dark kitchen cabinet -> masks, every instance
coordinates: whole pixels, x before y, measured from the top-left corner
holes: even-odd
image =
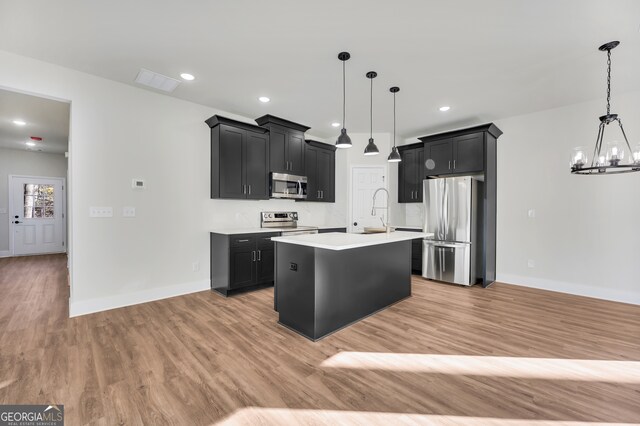
[[[421,275],[422,273],[422,262],[423,242],[423,238],[418,238],[411,241],[411,266],[412,274]],[[397,228],[397,231],[414,232],[421,232],[421,229],[409,228]]]
[[[270,115],[265,115],[255,120],[259,125],[269,130],[270,136],[270,149],[269,156],[271,172],[282,173],[305,176],[305,143],[304,134],[309,128],[309,127]]]
[[[398,202],[403,203],[415,203],[422,202],[422,182],[425,176],[424,156],[424,152],[422,144],[411,145],[398,147],[399,152],[402,159],[398,166]]]
[[[242,199],[268,199],[269,145],[269,137],[266,129],[215,115],[205,121],[211,127],[211,198]]]
[[[215,233],[210,234],[211,289],[226,296],[235,292],[272,285],[274,281],[275,247],[270,238],[281,234],[277,233],[264,233],[231,235]]]
[[[257,282],[274,282],[275,262],[275,250],[274,243],[269,239],[272,237],[257,236],[257,248],[256,271],[256,278]]]
[[[424,143],[425,162],[428,176],[439,177],[470,175],[481,175],[484,182],[484,191],[478,228],[482,236],[483,244],[480,263],[483,288],[494,282],[496,277],[496,236],[497,202],[497,139],[502,135],[502,131],[492,123],[418,138]]]
[[[256,268],[253,267],[254,263],[253,256],[255,256],[255,250],[251,247],[232,247],[230,250],[230,271],[229,288],[232,289],[253,285],[256,278]]]
[[[305,170],[308,181],[307,201],[330,202],[335,202],[335,146],[322,143],[317,141],[307,140],[305,146]]]
[[[345,227],[343,228],[322,228],[318,230],[318,233],[322,234],[323,233],[336,233],[334,232],[341,233],[345,233],[347,232],[347,228]]]
[[[426,163],[426,172],[429,176],[458,175],[484,171],[484,132],[476,132],[468,134],[460,135],[436,139],[432,137],[420,138],[424,143],[424,150]]]

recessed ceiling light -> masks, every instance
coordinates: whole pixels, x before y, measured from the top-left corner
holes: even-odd
[[[443,106],[439,108],[440,111],[445,112],[449,110],[450,110],[450,106]]]
[[[36,143],[34,142],[28,141],[30,142],[26,142],[26,145],[32,147],[36,145]]]
[[[194,80],[195,78],[192,74],[186,73],[181,73],[180,76],[183,80],[190,81]]]
[[[334,122],[330,124],[332,125],[330,126],[335,127],[340,127],[341,123],[337,122]]]
[[[17,119],[13,120],[13,122],[15,125],[22,126],[26,125],[26,122],[20,119]]]
[[[265,96],[262,96],[258,98],[259,101],[263,103],[267,103],[270,102],[270,98]]]

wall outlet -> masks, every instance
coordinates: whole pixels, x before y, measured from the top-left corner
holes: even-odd
[[[535,268],[535,261],[533,259],[529,259],[527,263],[528,267],[531,268]]]
[[[199,272],[200,268],[200,265],[198,261],[192,263],[192,268],[193,272]]]
[[[111,207],[90,207],[89,216],[98,218],[99,217],[113,217],[113,208]]]
[[[122,208],[122,216],[125,217],[135,217],[136,215],[136,211],[135,207],[129,206]]]
[[[146,187],[144,179],[141,179],[136,178],[132,179],[132,188],[135,189],[145,189]]]

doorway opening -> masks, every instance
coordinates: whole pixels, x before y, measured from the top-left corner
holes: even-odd
[[[70,128],[70,103],[62,101],[0,88],[0,257],[5,257],[68,252],[68,234],[67,195],[69,138]]]

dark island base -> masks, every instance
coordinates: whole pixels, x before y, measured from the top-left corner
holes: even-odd
[[[278,320],[278,324],[286,328],[295,333],[315,342],[319,341],[352,325],[367,318],[387,309],[388,308],[410,297],[410,295],[389,305],[375,311],[363,317],[342,326],[337,329],[330,332],[320,337],[314,339],[304,334],[282,322]]]
[[[330,250],[285,243],[276,242],[276,276],[277,302],[280,324],[314,341],[318,340],[406,298],[411,295],[411,241],[403,241],[395,243],[382,244],[346,250]]]

